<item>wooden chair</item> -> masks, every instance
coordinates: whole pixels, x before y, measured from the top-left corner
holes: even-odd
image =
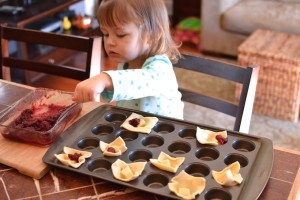
[[[1,41],[0,39],[1,49],[1,56],[0,63],[2,67],[0,71],[0,78],[8,80],[11,80],[10,72],[10,68],[14,68],[26,70],[65,77],[78,80],[83,80],[100,73],[101,49],[101,37],[93,38],[62,34],[58,34],[28,29],[16,28],[6,26],[2,24],[0,27]],[[51,59],[48,54],[38,56],[33,59],[29,58],[28,54],[31,53],[23,49],[29,45],[45,45],[52,48],[52,53],[54,52],[60,56],[60,60]],[[67,66],[68,56],[74,56],[75,53],[81,53],[86,54],[86,60],[82,67]],[[9,55],[9,41],[15,41],[21,49],[23,54],[18,56]],[[68,51],[69,55],[63,53],[63,50]]]
[[[239,94],[238,102],[231,102],[227,100],[209,96],[206,94],[201,94],[197,92],[191,88],[185,89],[180,86],[180,90],[182,94],[182,100],[190,103],[199,105],[235,117],[235,120],[233,130],[239,132],[248,133],[252,114],[253,107],[259,68],[257,67],[249,67],[245,68],[217,61],[190,55],[182,55],[184,56],[173,66],[176,67],[194,71],[231,81],[235,83],[240,84],[241,90]]]

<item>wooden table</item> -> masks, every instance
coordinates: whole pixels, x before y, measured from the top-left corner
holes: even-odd
[[[56,168],[51,169],[44,177],[38,180],[22,174],[16,170],[6,165],[0,164],[0,200],[17,199],[41,199],[45,200],[50,199],[117,199],[164,199],[163,197],[157,196],[102,180]],[[259,199],[263,200],[267,199],[272,200],[298,200],[300,197],[300,153],[292,150],[285,149],[278,147],[274,147],[274,160],[273,167],[269,181],[266,186]],[[32,88],[0,80],[0,111],[14,103],[19,98],[32,89]],[[100,105],[97,103],[89,103],[84,105],[83,112],[81,116]]]

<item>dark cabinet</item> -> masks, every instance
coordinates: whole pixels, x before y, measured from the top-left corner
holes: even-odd
[[[191,16],[200,17],[201,15],[201,0],[173,0],[173,8],[172,25],[174,26],[183,19]]]

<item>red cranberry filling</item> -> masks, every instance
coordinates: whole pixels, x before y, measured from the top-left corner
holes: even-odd
[[[38,107],[33,106],[32,108],[23,110],[19,117],[15,120],[14,125],[14,127],[19,128],[24,128],[29,130],[42,131],[47,131],[51,129],[55,124],[58,119],[62,113],[68,106],[62,106],[51,104],[49,105],[41,105]],[[34,113],[39,111],[38,110],[43,108],[47,108],[47,112],[39,114]]]
[[[217,134],[216,139],[220,145],[226,144],[228,140],[227,139],[227,138],[222,137],[224,136],[218,135]]]
[[[69,159],[74,161],[78,163],[79,163],[79,158],[83,155],[80,153],[75,153],[73,154],[68,154]]]
[[[116,153],[116,152],[115,148],[111,147],[108,147],[107,151],[112,153]]]
[[[139,123],[140,123],[140,119],[136,118],[129,120],[129,124],[133,126],[134,127],[138,127]]]

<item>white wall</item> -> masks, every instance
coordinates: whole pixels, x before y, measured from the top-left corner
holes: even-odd
[[[86,1],[81,1],[70,6],[69,9],[75,11],[76,14],[78,15],[82,15],[86,14],[86,7],[85,2],[88,1],[93,1],[91,0],[84,0]]]
[[[95,16],[97,9],[97,8],[99,4],[98,2],[100,1],[97,0],[85,0],[85,11],[87,15],[91,16]]]

